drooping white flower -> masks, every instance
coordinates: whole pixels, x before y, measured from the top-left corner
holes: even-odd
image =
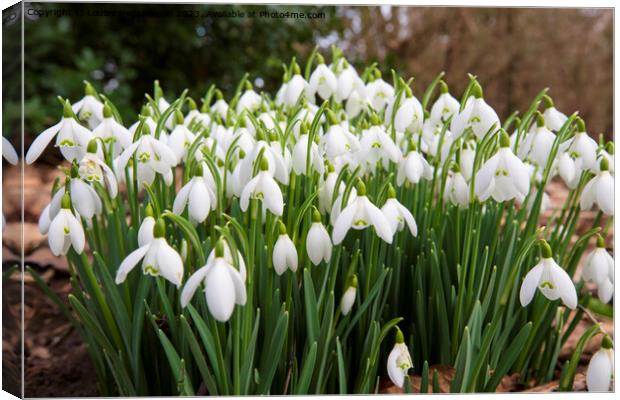
[[[308,232],[306,239],[306,248],[308,256],[314,265],[318,265],[323,261],[327,263],[330,262],[332,250],[332,241],[327,231],[321,221],[320,213],[315,209],[313,212],[313,222]]]
[[[392,86],[383,80],[380,76],[380,74],[376,74],[375,79],[367,84],[365,89],[367,98],[370,104],[376,112],[381,112],[385,108],[389,101],[393,99],[395,90]]]
[[[81,223],[71,210],[71,201],[68,194],[63,194],[61,202],[61,208],[51,221],[49,226],[48,237],[49,247],[53,254],[57,256],[62,255],[66,255],[70,248],[73,247],[74,251],[79,254],[83,252],[85,244],[85,235]]]
[[[545,121],[545,125],[551,130],[557,132],[559,131],[568,118],[566,115],[556,109],[552,100],[549,96],[546,95],[542,97],[545,102],[546,108],[543,115]]]
[[[78,160],[85,154],[87,145],[92,137],[91,131],[79,124],[73,116],[70,104],[66,101],[64,107],[62,119],[58,123],[47,129],[35,138],[28,151],[25,158],[27,164],[31,164],[36,161],[53,138],[56,137],[56,145],[60,150],[64,158],[69,161]]]
[[[388,189],[388,198],[381,209],[389,224],[392,231],[395,233],[401,231],[406,224],[412,235],[417,237],[417,225],[413,216],[409,210],[396,199],[396,193],[393,187],[390,185]]]
[[[408,349],[404,341],[404,337],[401,331],[397,328],[395,340],[395,344],[388,357],[387,362],[387,369],[388,375],[393,384],[400,388],[402,388],[404,384],[405,375],[408,374],[409,369],[413,368],[413,363]]]
[[[331,124],[327,131],[320,139],[319,145],[325,152],[328,159],[333,162],[334,159],[345,154],[355,152],[360,149],[360,144],[358,138],[354,135],[345,127],[337,121],[334,113],[328,110],[328,114]]]
[[[224,258],[224,244],[220,239],[215,249],[215,257],[207,261],[206,265],[197,270],[187,281],[181,294],[181,303],[182,307],[186,307],[189,303],[200,283],[204,283],[204,290],[208,309],[215,319],[221,322],[225,322],[229,320],[234,310],[235,304],[244,305],[247,300],[247,295],[245,285],[240,273]]]
[[[467,100],[464,109],[453,117],[450,127],[451,132],[457,137],[461,136],[465,131],[470,126],[477,138],[481,140],[494,125],[497,130],[501,127],[499,119],[495,111],[484,100],[482,96],[482,89],[476,82],[471,90],[471,95]]]
[[[106,187],[111,198],[115,198],[118,192],[118,184],[113,171],[96,153],[96,149],[97,143],[92,139],[88,146],[87,152],[78,164],[78,173],[80,178],[88,182],[93,183],[105,184]]]
[[[586,379],[587,387],[589,392],[610,392],[610,386],[614,372],[614,357],[613,344],[610,338],[606,334],[603,339],[601,348],[592,356],[586,374]]]
[[[18,155],[15,149],[9,140],[3,136],[2,139],[2,155],[10,164],[15,165],[18,163],[19,159]]]
[[[319,181],[319,193],[318,197],[319,201],[319,211],[322,213],[326,213],[330,212],[334,198],[334,194],[337,193],[339,196],[345,189],[345,184],[341,181],[337,190],[336,189],[336,183],[338,175],[335,171],[333,165],[330,163],[328,166],[328,171],[325,177]]]
[[[177,158],[173,151],[165,144],[150,134],[140,136],[138,140],[125,149],[119,158],[116,172],[118,176],[124,176],[124,170],[132,156],[135,154],[138,167],[137,174],[140,185],[145,183],[150,184],[154,178],[156,173],[161,174],[168,185],[172,182],[172,175],[171,168],[177,164]],[[133,165],[134,169],[137,166]]]
[[[294,170],[296,174],[301,174],[306,175],[306,164],[308,152],[308,146],[309,134],[302,134],[297,141],[293,150],[292,159],[293,170]],[[310,167],[321,174],[324,172],[324,159],[319,151],[319,147],[316,142],[313,142],[310,147]],[[312,173],[312,169],[308,172]],[[315,136],[315,138],[319,138]]]
[[[217,88],[215,92],[216,97],[216,101],[211,107],[211,111],[222,119],[226,119],[228,112],[229,104],[224,100],[222,92]]]
[[[454,170],[449,171],[447,176],[445,190],[445,199],[453,204],[458,206],[461,208],[466,208],[469,203],[469,198],[470,190],[467,181],[458,167],[454,167]]]
[[[364,184],[360,181],[357,188],[357,196],[352,203],[346,206],[338,216],[335,223],[332,235],[333,242],[336,246],[343,241],[348,231],[352,228],[358,230],[364,229],[372,225],[375,229],[376,234],[387,243],[391,244],[394,233],[391,228],[389,222],[379,208],[372,204],[366,195],[366,189]]]
[[[248,110],[249,112],[253,112],[259,108],[262,100],[260,95],[253,90],[252,86],[249,81],[246,81],[246,89],[239,99],[236,105],[236,110],[239,115],[243,110]]]
[[[398,108],[395,112],[394,119],[394,125],[397,131],[402,132],[408,131],[411,132],[417,132],[422,129],[424,118],[424,111],[421,104],[418,99],[413,96],[410,88],[406,85],[405,90],[406,96],[402,97]],[[386,110],[386,124],[390,124],[396,100],[396,97],[393,97],[388,104]]]
[[[115,281],[118,285],[125,281],[128,273],[142,260],[142,270],[144,274],[148,274],[152,276],[161,276],[175,285],[175,286],[180,287],[183,274],[183,262],[180,255],[167,242],[165,238],[165,224],[162,219],[158,219],[155,224],[153,230],[153,239],[147,243],[130,253],[122,262],[117,272]]]
[[[332,70],[326,66],[320,54],[317,54],[317,56],[319,63],[309,78],[309,85],[308,89],[310,93],[318,93],[321,98],[325,100],[329,99],[335,92],[338,86],[338,82],[336,77]]]
[[[416,149],[413,141],[411,150],[399,163],[396,183],[401,186],[406,180],[412,184],[416,184],[423,178],[428,180],[432,178],[433,170],[424,157]]]
[[[363,131],[358,154],[359,161],[364,164],[373,171],[376,163],[380,161],[383,163],[384,167],[387,166],[389,161],[397,163],[403,155],[392,139],[386,132],[384,127],[378,124],[373,124],[370,128]]]
[[[440,154],[442,162],[446,160],[452,143],[454,140],[453,136],[449,129],[446,130],[442,137],[442,131],[444,127],[443,123],[437,123],[430,119],[426,119],[423,125],[422,132],[422,142],[423,146],[420,150],[434,157]]]
[[[341,299],[340,305],[340,309],[343,316],[348,315],[352,308],[355,302],[357,290],[358,280],[356,275],[353,275],[351,279],[350,283],[348,287],[344,293]]]
[[[296,104],[300,97],[308,97],[308,82],[302,77],[300,73],[295,73],[286,84],[285,90],[283,96],[283,100],[284,104],[288,106],[292,106]]]
[[[176,123],[177,123],[170,135],[168,139],[168,145],[175,155],[177,163],[184,161],[187,159],[189,147],[191,146],[197,136],[190,131],[184,123],[184,118],[182,114],[178,109],[175,113]]]
[[[349,64],[346,59],[342,58],[339,65],[341,68],[337,78],[337,87],[335,95],[335,99],[340,102],[348,99],[352,93],[356,92],[358,93],[364,90],[365,86],[354,67]]]
[[[537,124],[535,128],[525,136],[522,143],[519,147],[517,154],[523,160],[528,158],[534,161],[539,167],[544,168],[547,164],[552,147],[556,137],[554,133],[545,126],[544,118],[538,112],[537,119]]]
[[[98,98],[96,91],[89,82],[85,82],[85,96],[80,100],[72,105],[72,111],[76,114],[80,121],[86,122],[89,128],[93,129],[99,125],[104,119],[103,111],[104,105]]]
[[[530,180],[528,172],[523,162],[511,152],[508,135],[502,130],[501,139],[501,147],[497,153],[485,162],[476,175],[475,186],[475,191],[480,200],[484,201],[491,197],[500,202],[516,199],[522,200],[526,196],[530,189]]]
[[[586,184],[581,195],[580,203],[582,210],[590,210],[595,203],[605,214],[613,216],[614,214],[614,179],[609,172],[608,160],[604,159],[600,161],[600,172]]]
[[[121,152],[131,144],[132,134],[122,125],[114,119],[110,106],[107,103],[103,108],[103,119],[101,123],[95,127],[92,133],[94,137],[101,138],[106,145],[111,145],[113,157],[117,157]]]
[[[582,273],[583,280],[592,281],[598,285],[598,297],[603,303],[608,303],[613,295],[614,279],[614,258],[609,254],[605,248],[605,242],[602,236],[598,235],[597,240],[597,247],[586,257]]]
[[[212,186],[208,184],[207,180],[203,175],[203,167],[201,163],[197,167],[197,174],[185,185],[184,185],[176,196],[173,205],[173,212],[179,216],[187,206],[189,219],[192,224],[203,223],[206,219],[210,211],[216,208],[217,203],[217,199]]]
[[[272,176],[268,171],[268,162],[266,157],[261,158],[260,172],[246,184],[241,194],[240,201],[240,205],[242,212],[248,209],[250,199],[258,199],[263,202],[265,209],[270,210],[275,216],[282,216],[284,205],[283,196],[280,188]]]
[[[443,81],[440,81],[441,93],[431,108],[429,119],[435,123],[439,123],[443,124],[443,122],[447,121],[451,116],[457,114],[459,110],[460,106],[459,101],[449,94],[448,87]]]
[[[552,257],[551,249],[546,241],[541,241],[542,256],[538,264],[529,271],[523,280],[520,291],[520,302],[525,308],[532,300],[537,288],[539,289],[542,294],[550,300],[554,300],[561,299],[566,306],[572,309],[577,308],[577,295],[575,287],[570,277],[563,268],[559,266]]]
[[[581,118],[577,118],[577,132],[574,137],[560,147],[560,149],[565,149],[564,151],[569,154],[575,165],[576,175],[579,176],[583,170],[593,170],[596,165],[596,154],[598,145],[595,140],[591,138],[585,130],[585,124]]]
[[[273,248],[272,258],[274,269],[278,275],[282,275],[289,268],[292,272],[296,272],[298,264],[298,255],[294,244],[287,234],[285,225],[279,220],[279,236]]]

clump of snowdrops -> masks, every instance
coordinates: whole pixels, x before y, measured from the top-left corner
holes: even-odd
[[[85,97],[74,103],[61,97],[62,119],[35,138],[25,158],[32,164],[52,140],[67,161],[60,166],[66,177],[57,182],[39,223],[53,253],[69,259],[72,289],[68,308],[47,288],[87,344],[102,395],[376,393],[383,378],[410,392],[410,373],[422,375],[421,392],[438,391],[438,371],[429,374],[429,366],[441,364],[455,367],[452,392],[494,391],[505,374],[517,373],[522,384],[554,380],[560,349],[582,318],[607,309],[613,293],[613,261],[604,240],[613,219],[613,144],[592,139],[578,113],[567,116],[557,110],[544,89],[525,111],[501,120],[484,99],[482,87],[473,75],[459,101],[440,75],[425,89],[393,73],[388,83],[375,63],[359,72],[334,48],[330,65],[314,51],[302,71],[295,58],[284,69],[283,83],[275,95],[255,91],[246,74],[228,101],[215,85],[198,101],[185,92],[169,103],[157,81],[132,126],[122,119],[112,101],[86,82]],[[587,372],[590,390],[609,390],[613,372],[613,342],[597,323],[582,336],[572,358],[562,366],[560,390],[570,390],[584,344],[598,334],[605,337]],[[547,187],[553,179],[565,182],[569,193],[562,208],[551,209]],[[597,210],[591,226],[583,232],[576,231],[585,210]],[[573,280],[581,258],[587,256],[581,280]],[[588,291],[584,279],[595,283],[598,300]],[[589,243],[597,243],[594,251],[585,255]]]

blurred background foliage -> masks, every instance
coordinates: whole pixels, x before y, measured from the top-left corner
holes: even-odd
[[[549,87],[558,108],[566,113],[578,110],[587,122],[589,134],[612,136],[613,10],[600,9],[454,8],[321,6],[257,6],[98,4],[54,4],[26,3],[25,32],[25,142],[58,120],[61,112],[57,94],[77,102],[83,95],[83,79],[89,80],[118,106],[127,125],[133,121],[144,101],[144,93],[151,92],[153,79],[160,79],[167,99],[171,100],[187,87],[194,98],[200,98],[211,83],[215,83],[229,96],[244,72],[248,71],[256,88],[274,93],[282,77],[281,63],[295,56],[303,62],[316,44],[326,56],[332,43],[341,47],[349,60],[359,67],[378,60],[387,79],[390,67],[407,76],[414,76],[413,90],[418,96],[442,69],[454,95],[460,96],[466,84],[468,72],[477,75],[485,90],[485,97],[503,119],[513,110],[524,110],[542,88]],[[4,89],[5,96],[3,119],[5,135],[19,132],[20,102],[19,58],[4,57]],[[183,17],[175,15],[181,10],[198,12],[232,10],[247,12],[253,10],[323,12],[324,18],[302,19]],[[174,16],[108,17],[88,15],[102,10],[153,11],[170,13]],[[69,16],[28,16],[28,8],[40,10],[69,10]],[[3,51],[20,45],[19,41],[4,39]],[[16,29],[9,18],[3,18],[5,32]]]

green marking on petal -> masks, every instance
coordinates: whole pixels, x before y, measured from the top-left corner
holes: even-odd
[[[541,283],[540,283],[539,287],[542,289],[546,287],[550,289],[555,289],[555,286],[549,281],[545,281]]]

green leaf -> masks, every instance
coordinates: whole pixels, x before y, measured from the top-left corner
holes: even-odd
[[[317,342],[313,342],[308,352],[305,357],[302,370],[297,384],[297,388],[294,394],[301,395],[306,394],[311,381],[314,370],[316,360],[317,352]]]

